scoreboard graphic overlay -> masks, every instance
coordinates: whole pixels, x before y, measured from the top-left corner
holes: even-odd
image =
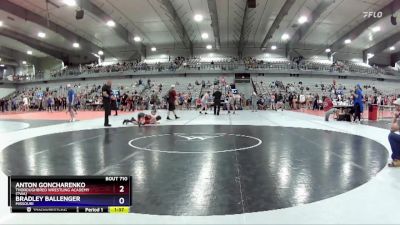
[[[131,182],[132,180],[130,176],[12,176],[8,178],[9,190],[9,195],[8,204],[11,208],[11,212],[20,213],[43,213],[47,212],[62,213],[72,212],[77,213],[81,212],[86,213],[128,213],[132,203],[131,190]]]

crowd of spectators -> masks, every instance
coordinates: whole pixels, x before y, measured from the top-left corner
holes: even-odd
[[[331,83],[326,84],[322,83],[313,85],[305,85],[301,82],[295,83],[289,83],[285,84],[281,81],[276,81],[266,84],[261,81],[256,84],[256,88],[258,92],[258,97],[257,104],[259,109],[272,109],[277,110],[276,106],[279,102],[283,104],[283,108],[290,110],[308,109],[313,110],[322,110],[324,101],[327,96],[336,104],[353,105],[355,89],[355,87],[347,87],[343,85],[339,85],[334,81]],[[398,96],[395,94],[387,92],[384,90],[380,90],[373,86],[369,85],[362,86],[364,92],[363,100],[365,107],[369,104],[376,104],[384,106],[391,106]]]
[[[262,110],[270,109],[275,110],[281,109],[292,110],[307,109],[316,110],[322,110],[324,98],[328,97],[334,101],[352,105],[354,92],[352,87],[347,87],[343,85],[338,85],[334,82],[325,84],[306,85],[301,82],[295,83],[285,83],[278,80],[270,83],[256,82],[255,87],[256,97],[246,96],[242,93],[234,93],[235,107],[238,110],[251,106],[251,101],[257,100],[257,109]],[[46,110],[50,112],[66,110],[67,105],[66,100],[67,89],[66,85],[60,85],[59,87],[53,88],[36,87],[20,90],[9,96],[0,100],[0,111],[44,111]],[[114,87],[116,100],[115,104],[119,110],[126,111],[145,110],[154,107],[165,109],[167,108],[167,100],[165,94],[169,87],[164,88],[162,83],[149,79],[145,80],[139,79],[131,84],[121,85]],[[176,82],[174,85],[181,87],[177,93],[177,103],[178,109],[199,109],[201,105],[201,100],[206,92],[212,92],[216,89],[222,90],[223,94],[223,102],[227,102],[232,91],[235,87],[235,84],[227,84],[224,78],[216,78],[213,82],[205,80],[185,83]],[[77,83],[72,85],[77,94],[75,105],[76,109],[81,110],[101,110],[102,105],[101,90],[101,84],[85,85]],[[390,94],[371,85],[365,85],[361,87],[365,90],[364,103],[368,104],[391,105],[397,96],[394,94]],[[213,98],[207,99],[212,104]]]
[[[398,71],[391,69],[384,69],[375,65],[371,66],[363,63],[357,63],[350,61],[336,60],[332,63],[327,60],[323,61],[319,60],[305,59],[301,56],[295,57],[291,60],[284,58],[268,59],[259,59],[255,57],[246,57],[242,58],[234,57],[212,58],[188,57],[178,56],[178,57],[160,60],[160,63],[156,60],[145,61],[130,61],[118,62],[114,64],[106,65],[90,64],[73,67],[65,67],[59,70],[50,71],[50,77],[55,78],[70,76],[77,76],[83,74],[105,73],[131,71],[134,72],[143,71],[141,72],[152,71],[159,72],[166,71],[189,70],[193,69],[200,70],[211,70],[215,69],[222,70],[233,70],[237,69],[258,70],[262,69],[299,70],[311,70],[335,72],[343,73],[346,72],[354,72],[375,75],[386,74],[393,75]],[[44,78],[44,73],[35,76],[27,75],[14,76],[13,80],[19,81],[36,79],[40,79]]]

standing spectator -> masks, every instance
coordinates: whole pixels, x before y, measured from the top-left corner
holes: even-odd
[[[176,103],[176,99],[177,95],[175,89],[175,85],[171,85],[171,87],[168,93],[168,109],[167,120],[171,120],[169,116],[171,111],[174,115],[176,120],[177,119],[180,118],[176,115],[175,111]]]
[[[156,93],[153,89],[152,94],[150,98],[150,104],[151,104],[153,108],[157,108],[158,102],[159,102],[157,93]]]
[[[66,97],[62,97],[61,99],[62,105],[62,110],[66,110],[67,108],[67,101]]]
[[[396,111],[393,118],[390,131],[391,131],[388,137],[389,142],[391,146],[392,152],[392,153],[391,157],[393,161],[387,165],[390,167],[400,167],[400,135],[395,133],[400,131],[400,122],[399,118],[400,114],[400,98],[393,103],[396,107]]]
[[[0,108],[1,112],[4,112],[5,111],[5,107],[4,106],[5,102],[4,99],[0,99]]]
[[[201,102],[202,100],[202,107],[200,111],[200,113],[201,115],[204,110],[205,114],[207,114],[208,107],[209,95],[210,91],[207,91],[203,96]]]
[[[125,93],[124,93],[121,98],[122,110],[125,111],[127,110],[127,103],[128,95]]]
[[[356,122],[357,117],[359,121],[357,122],[360,122],[361,118],[361,114],[363,111],[363,101],[362,103],[363,98],[363,94],[360,83],[359,85],[358,83],[355,88],[354,101],[354,112],[355,110],[354,122]]]
[[[276,95],[276,100],[275,98],[276,103],[275,110],[278,111],[276,110],[281,109],[283,112],[284,108],[284,98],[282,94],[283,93],[280,93]]]
[[[271,98],[271,104],[270,108],[273,110],[276,110],[276,96],[274,92],[273,95],[272,93],[270,100]]]
[[[187,101],[186,99],[187,103],[187,109],[190,110],[192,105],[193,97],[192,99],[192,95],[189,91],[189,93],[187,97]]]
[[[75,92],[72,88],[70,84],[68,84],[67,87],[68,91],[67,94],[68,98],[67,99],[68,107],[68,111],[70,115],[70,122],[74,122],[75,120],[75,114],[74,109],[73,109],[76,96],[75,97]]]
[[[147,81],[147,85],[150,89],[151,85],[151,81],[149,77]]]
[[[133,109],[133,96],[131,95],[129,95],[126,101],[127,101],[127,109],[126,107],[127,111],[132,111]]]
[[[54,99],[54,111],[59,111],[59,99],[60,98],[56,97]]]
[[[53,112],[53,108],[52,106],[54,105],[53,100],[53,96],[52,98],[51,94],[48,94],[47,99],[47,111],[52,112]]]
[[[108,118],[111,114],[111,89],[112,81],[110,80],[108,80],[106,84],[104,84],[102,88],[103,106],[105,113],[105,115],[104,126],[108,127],[112,127],[111,126],[109,123],[109,118]]]
[[[111,104],[112,110],[115,110],[115,112],[114,116],[118,116],[118,109],[117,96],[113,93],[111,97]]]
[[[180,110],[184,109],[183,108],[183,105],[185,100],[184,93],[179,93],[178,96],[178,105],[180,106]]]
[[[313,110],[318,109],[319,109],[318,103],[319,99],[320,99],[318,94],[316,94],[314,98],[313,109]]]
[[[228,97],[227,106],[228,114],[230,114],[230,110],[233,109],[233,113],[234,115],[236,110],[235,105],[235,98],[232,92],[230,92],[228,93]]]
[[[298,95],[295,93],[294,92],[292,103],[293,101],[292,105],[294,110],[297,110],[298,108]]]
[[[23,111],[29,111],[29,101],[27,96],[25,94],[23,97]]]
[[[252,112],[257,111],[257,96],[256,92],[253,92],[251,96],[251,102],[252,108]]]

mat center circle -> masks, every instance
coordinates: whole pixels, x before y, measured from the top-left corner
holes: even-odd
[[[251,136],[239,134],[217,133],[171,133],[169,134],[162,134],[139,137],[131,140],[127,143],[135,149],[146,151],[169,153],[184,153],[188,154],[209,153],[218,153],[240,151],[253,149],[263,143],[261,139]]]

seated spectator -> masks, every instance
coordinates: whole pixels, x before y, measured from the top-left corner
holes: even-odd
[[[196,98],[196,103],[195,101],[196,105],[196,109],[200,109],[202,104],[201,99],[202,98]]]

